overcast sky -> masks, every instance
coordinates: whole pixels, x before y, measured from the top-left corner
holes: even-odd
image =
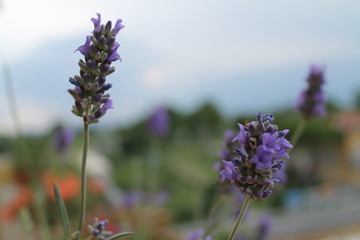
[[[227,115],[237,115],[243,112],[260,112],[293,105],[300,90],[306,86],[304,81],[310,64],[326,65],[327,84],[325,90],[328,96],[337,100],[345,107],[349,107],[354,94],[360,87],[359,49],[360,35],[360,2],[355,0],[303,0],[299,1],[221,0],[117,0],[76,0],[51,1],[45,0],[2,0],[0,12],[0,57],[8,62],[12,72],[20,114],[25,129],[34,131],[45,130],[57,122],[63,122],[71,126],[81,123],[81,119],[71,115],[72,97],[65,91],[71,87],[67,78],[78,73],[77,61],[82,57],[73,51],[85,42],[85,37],[94,29],[90,17],[96,17],[97,12],[101,13],[103,21],[122,19],[125,27],[118,35],[120,44],[119,52],[124,62],[114,63],[117,71],[107,79],[114,85],[109,92],[114,100],[114,109],[108,112],[100,124],[109,125],[127,124],[142,117],[158,105],[174,106],[182,111],[191,111],[205,101],[211,100]],[[6,102],[3,77],[1,73],[0,94],[0,134],[12,132],[13,127]]]

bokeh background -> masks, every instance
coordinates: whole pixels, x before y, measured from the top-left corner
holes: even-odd
[[[360,22],[358,1],[321,0],[317,1],[258,1],[152,0],[86,1],[0,0],[0,55],[2,70],[0,88],[0,208],[3,216],[0,221],[1,240],[16,232],[19,240],[25,231],[20,224],[27,215],[37,227],[36,207],[33,203],[38,190],[46,203],[47,221],[54,233],[54,239],[58,238],[59,220],[51,196],[43,186],[54,181],[62,181],[68,194],[67,204],[76,219],[78,193],[78,166],[81,150],[81,119],[71,114],[72,97],[66,92],[71,86],[67,79],[79,72],[77,62],[82,56],[74,50],[84,43],[93,26],[90,18],[101,12],[104,21],[121,18],[125,27],[118,36],[122,61],[115,63],[116,71],[108,80],[114,85],[110,91],[115,107],[92,129],[89,168],[90,193],[89,202],[89,216],[101,216],[114,222],[114,229],[128,230],[134,228],[137,233],[134,239],[185,239],[188,233],[199,228],[205,229],[212,225],[211,217],[229,220],[216,222],[215,234],[219,240],[234,221],[232,213],[240,208],[242,200],[232,194],[224,194],[214,214],[211,210],[219,195],[219,177],[214,167],[223,144],[223,133],[229,129],[237,132],[237,122],[253,120],[257,112],[272,112],[280,129],[290,129],[289,138],[300,121],[300,116],[294,109],[297,98],[306,85],[305,80],[312,64],[324,66],[326,81],[324,90],[328,100],[326,117],[312,120],[306,128],[288,164],[287,180],[269,200],[253,204],[241,233],[249,239],[260,239],[256,235],[265,215],[268,223],[269,233],[266,239],[356,239],[360,222],[359,192],[360,178],[360,77],[359,58]],[[169,119],[169,130],[167,136],[160,139],[148,133],[147,122],[149,117],[160,105],[166,109]],[[66,151],[59,152],[53,145],[59,129],[68,131],[72,140]],[[15,109],[19,120],[15,123],[11,114]],[[22,212],[23,206],[31,210]],[[15,94],[9,98],[9,91]],[[19,128],[22,137],[19,141]]]

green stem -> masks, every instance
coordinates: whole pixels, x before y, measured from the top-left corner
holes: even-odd
[[[39,219],[39,225],[40,239],[44,240],[48,240],[52,239],[52,238],[48,223],[47,218],[45,207],[45,198],[43,189],[37,184],[36,183],[34,188],[33,186],[34,194],[34,203],[35,211]]]
[[[306,126],[306,120],[302,119],[298,126],[297,127],[294,134],[291,139],[290,142],[293,146],[293,148],[294,148],[301,136]]]
[[[228,240],[233,240],[234,238],[238,227],[242,221],[242,220],[251,201],[251,200],[250,196],[247,195],[243,204],[242,208],[240,212],[233,228],[228,238]]]
[[[150,149],[149,158],[148,164],[149,164],[148,170],[149,184],[149,190],[153,197],[155,196],[158,190],[158,182],[160,169],[162,150],[162,144],[160,140],[158,139],[153,139]]]
[[[8,102],[9,109],[16,133],[17,137],[22,136],[22,127],[17,106],[14,87],[13,82],[11,71],[9,66],[5,60],[4,58],[2,64],[5,86],[6,90],[6,94]]]
[[[85,122],[84,121],[83,136],[83,153],[82,157],[81,176],[81,197],[80,216],[78,230],[80,232],[81,232],[83,224],[85,218],[86,204],[86,164],[87,156],[89,141],[89,124]]]
[[[212,229],[213,229],[214,222],[216,222],[216,218],[215,220],[214,217],[216,211],[220,205],[220,204],[222,201],[222,195],[218,193],[216,198],[213,204],[212,205],[208,215],[207,220],[206,227],[204,233],[205,236],[209,234],[211,230]]]

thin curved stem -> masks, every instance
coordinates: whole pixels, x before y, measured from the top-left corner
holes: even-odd
[[[238,227],[242,221],[242,220],[245,215],[247,208],[248,208],[251,201],[251,200],[250,196],[247,195],[243,204],[242,208],[240,212],[233,228],[228,238],[228,240],[233,240],[234,238]]]
[[[299,140],[306,126],[306,120],[302,119],[298,126],[297,127],[294,134],[291,139],[290,142],[293,146],[293,149]]]
[[[80,216],[78,230],[80,232],[81,232],[83,224],[85,218],[86,204],[86,166],[87,156],[89,141],[89,124],[85,122],[84,121],[83,136],[83,150],[82,157],[81,176],[81,197]]]
[[[11,71],[9,66],[5,60],[6,59],[3,59],[2,64],[4,79],[6,90],[6,94],[8,101],[9,109],[16,133],[17,136],[20,137],[22,136],[22,127],[17,106],[14,87],[13,85],[13,81]]]
[[[214,202],[211,207],[211,208],[207,217],[206,227],[204,233],[205,236],[209,234],[211,230],[212,228],[213,230],[213,226],[216,222],[216,218],[215,220],[214,217],[216,211],[220,205],[220,204],[222,201],[222,195],[218,193],[216,198]]]

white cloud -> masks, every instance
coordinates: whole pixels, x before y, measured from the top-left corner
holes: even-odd
[[[141,83],[145,85],[145,87],[148,87],[154,89],[158,89],[162,87],[166,81],[167,77],[165,70],[160,67],[150,67],[144,71],[141,77]]]
[[[37,102],[37,100],[31,99],[19,99],[18,104],[18,114],[20,122],[20,126],[22,130],[26,133],[43,133],[47,131],[57,123],[56,115],[54,111],[53,112],[54,107],[48,104]],[[0,110],[0,134],[11,135],[15,135],[15,127],[16,127],[14,123],[8,107],[6,104],[2,104]],[[4,103],[8,101],[5,99],[0,100]]]

